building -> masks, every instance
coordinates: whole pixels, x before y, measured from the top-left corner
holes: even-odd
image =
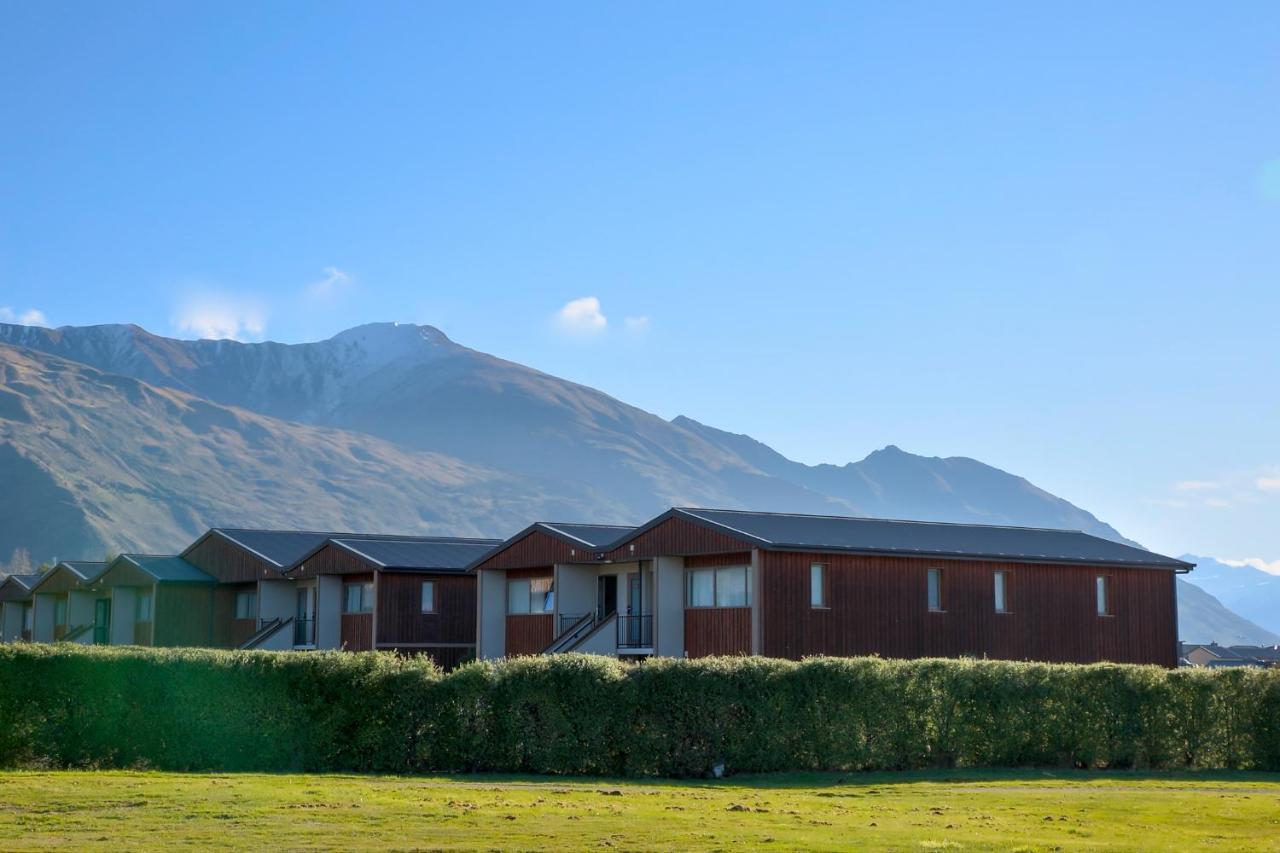
[[[340,647],[354,651],[374,649],[429,655],[447,669],[476,656],[476,578],[465,569],[499,544],[498,540],[437,537],[359,539],[334,537],[310,554],[288,575],[301,583],[314,579],[322,596],[339,596],[339,608],[320,606],[324,613],[341,611],[337,627]]]
[[[112,645],[172,646],[213,646],[213,611],[216,583],[214,578],[177,556],[125,554],[113,559],[91,588],[110,600],[106,641]]]
[[[31,641],[33,632],[33,612],[32,589],[42,576],[38,574],[8,575],[0,584],[0,642]]]
[[[105,562],[81,561],[62,561],[41,576],[31,587],[32,601],[32,624],[31,635],[34,642],[49,642],[62,641],[86,644],[104,644],[108,642],[111,599],[93,588],[93,584],[108,566]]]
[[[794,659],[814,655],[878,655],[897,658],[964,657],[1071,662],[1111,661],[1175,666],[1178,660],[1175,574],[1193,569],[1191,564],[1076,531],[704,509],[673,509],[632,530],[578,525],[533,524],[472,566],[479,576],[478,651],[482,658],[542,652],[591,651],[621,656],[751,654]]]
[[[1212,642],[1208,644],[1182,644],[1182,658],[1185,666],[1200,667],[1213,669],[1245,667],[1263,668],[1280,667],[1280,646],[1251,646],[1247,645],[1225,646]]]

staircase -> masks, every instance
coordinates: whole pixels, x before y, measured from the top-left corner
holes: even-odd
[[[293,623],[295,619],[291,617],[286,619],[275,618],[267,621],[252,635],[236,648],[244,651],[254,649]]]

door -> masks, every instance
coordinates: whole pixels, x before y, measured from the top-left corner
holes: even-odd
[[[297,605],[295,617],[295,646],[311,646],[315,644],[315,591],[313,587],[304,587],[296,590],[296,599]]]
[[[110,631],[111,603],[110,599],[96,599],[95,603],[94,616],[94,644],[106,645],[110,643]]]
[[[642,592],[641,575],[637,573],[629,573],[627,577],[627,600],[626,611],[628,616],[626,634],[628,644],[633,647],[642,645]]]
[[[598,599],[597,616],[601,621],[617,611],[617,575],[606,575],[598,577]]]

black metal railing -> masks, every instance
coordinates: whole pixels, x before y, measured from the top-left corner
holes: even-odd
[[[559,637],[572,628],[587,615],[581,614],[560,614],[556,636]]]
[[[294,646],[311,646],[315,645],[315,631],[316,619],[294,619]]]
[[[619,614],[617,618],[617,647],[622,648],[653,648],[653,615],[623,615]]]

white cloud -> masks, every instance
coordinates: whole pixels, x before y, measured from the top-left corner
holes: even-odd
[[[1259,490],[1266,492],[1280,492],[1280,477],[1260,477],[1256,479],[1256,485]]]
[[[223,294],[205,293],[188,296],[171,321],[177,331],[203,339],[250,341],[262,339],[266,329],[266,317],[264,309],[254,300]]]
[[[351,276],[337,267],[329,266],[323,269],[324,278],[311,283],[307,286],[307,294],[316,299],[326,299],[334,295],[352,281]]]
[[[33,308],[22,312],[17,311],[9,306],[0,306],[0,322],[7,323],[13,323],[30,326],[48,326],[47,318],[42,311]]]
[[[595,297],[583,297],[569,301],[554,316],[555,324],[561,331],[573,336],[591,336],[598,335],[606,329],[608,322],[606,316],[602,313],[599,299]]]
[[[1280,575],[1280,560],[1268,562],[1260,558],[1249,558],[1241,560],[1237,560],[1221,559],[1220,562],[1229,565],[1239,567],[1248,566],[1275,575]]]
[[[1188,480],[1175,483],[1173,488],[1177,491],[1185,492],[1190,491],[1202,491],[1215,490],[1222,487],[1221,483],[1214,481]]]
[[[624,320],[624,326],[629,333],[638,335],[647,332],[650,326],[650,317],[642,315],[627,317]]]
[[[1220,498],[1212,497],[1205,500],[1205,506],[1211,508],[1229,508],[1233,505],[1229,502]]]

